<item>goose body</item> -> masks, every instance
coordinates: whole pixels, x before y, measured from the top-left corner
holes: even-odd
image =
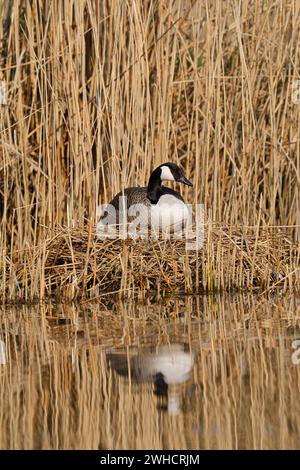
[[[170,415],[177,415],[181,410],[181,399],[180,386],[188,381],[194,364],[194,355],[184,344],[175,344],[162,345],[156,348],[156,350],[142,351],[131,357],[126,354],[113,353],[106,355],[111,368],[116,371],[119,375],[130,378],[132,383],[138,384],[154,382],[156,395],[165,396],[167,400],[167,410]]]
[[[132,382],[141,383],[145,383],[154,381],[157,375],[162,376],[167,385],[178,384],[186,382],[189,378],[190,372],[194,363],[194,354],[187,349],[186,345],[174,343],[172,344],[158,346],[156,350],[142,351],[138,354],[128,358],[128,354],[111,353],[107,355],[110,365],[119,374],[125,376],[131,375]]]
[[[97,227],[97,231],[104,225],[121,225],[125,220],[131,224],[131,230],[151,228],[152,233],[158,233],[160,230],[165,233],[176,232],[182,230],[188,219],[189,215],[188,208],[180,194],[171,188],[161,185],[162,181],[176,181],[191,186],[193,185],[187,180],[182,171],[178,166],[172,163],[165,163],[154,170],[149,179],[148,187],[134,187],[126,188],[124,192],[120,192],[114,197],[105,210]]]

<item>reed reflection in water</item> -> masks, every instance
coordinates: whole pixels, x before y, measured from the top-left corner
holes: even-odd
[[[49,305],[4,309],[0,313],[0,449],[164,449],[299,448],[300,414],[299,396],[300,388],[300,373],[295,346],[300,338],[300,299],[290,297],[270,299],[246,296],[168,298],[156,302],[126,303],[67,305]]]

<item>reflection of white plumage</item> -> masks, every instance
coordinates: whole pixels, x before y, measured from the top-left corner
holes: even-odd
[[[125,354],[113,353],[106,355],[112,369],[122,376],[129,377],[133,383],[148,383],[153,382],[157,388],[157,394],[167,396],[168,400],[168,414],[175,415],[180,412],[180,396],[175,386],[185,383],[189,378],[192,367],[194,363],[194,355],[190,351],[186,351],[184,345],[178,344],[172,344],[170,345],[164,345],[157,348],[153,351],[143,351],[132,357]]]
[[[138,382],[152,382],[158,374],[162,375],[165,383],[169,385],[183,383],[187,381],[194,362],[194,357],[193,353],[184,351],[184,345],[178,344],[165,345],[159,347],[153,351],[143,351],[135,356],[129,357],[125,354],[113,353],[107,355],[110,365],[118,374],[125,376],[130,376],[133,381]]]
[[[141,366],[141,377],[147,378],[154,377],[158,374],[162,374],[164,380],[167,385],[183,383],[188,380],[190,371],[193,364],[193,354],[184,351],[182,345],[176,344],[172,345],[167,345],[159,347],[156,353],[148,354],[139,357],[139,361]]]

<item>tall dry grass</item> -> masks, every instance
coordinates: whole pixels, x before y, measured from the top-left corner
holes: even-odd
[[[0,32],[1,50],[0,79],[7,83],[7,106],[0,106],[0,206],[1,214],[0,237],[2,286],[9,286],[9,295],[13,297],[20,294],[20,284],[15,275],[15,258],[42,248],[43,254],[36,263],[28,264],[22,282],[35,277],[34,295],[40,295],[45,274],[46,237],[51,237],[57,227],[92,227],[96,220],[96,207],[125,186],[146,184],[152,168],[167,160],[181,163],[194,185],[194,191],[182,189],[188,202],[205,204],[208,220],[225,225],[254,226],[290,226],[292,239],[299,240],[300,198],[299,105],[292,103],[293,85],[299,77],[299,48],[300,4],[295,0],[230,2],[186,0],[167,1],[143,0],[114,1],[74,0],[2,0],[0,4]]]

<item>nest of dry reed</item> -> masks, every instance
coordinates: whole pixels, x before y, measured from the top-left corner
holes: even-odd
[[[94,231],[85,229],[59,229],[46,238],[43,244],[18,253],[9,268],[11,272],[6,275],[11,278],[7,284],[8,292],[18,292],[18,297],[31,298],[44,298],[56,296],[71,300],[118,293],[121,296],[141,296],[150,291],[160,293],[172,292],[199,293],[216,291],[253,290],[267,291],[277,287],[293,289],[299,285],[299,247],[280,229],[269,229],[222,227],[209,226],[206,230],[203,246],[199,251],[187,250],[185,240],[97,240]],[[13,289],[12,283],[18,288]]]

